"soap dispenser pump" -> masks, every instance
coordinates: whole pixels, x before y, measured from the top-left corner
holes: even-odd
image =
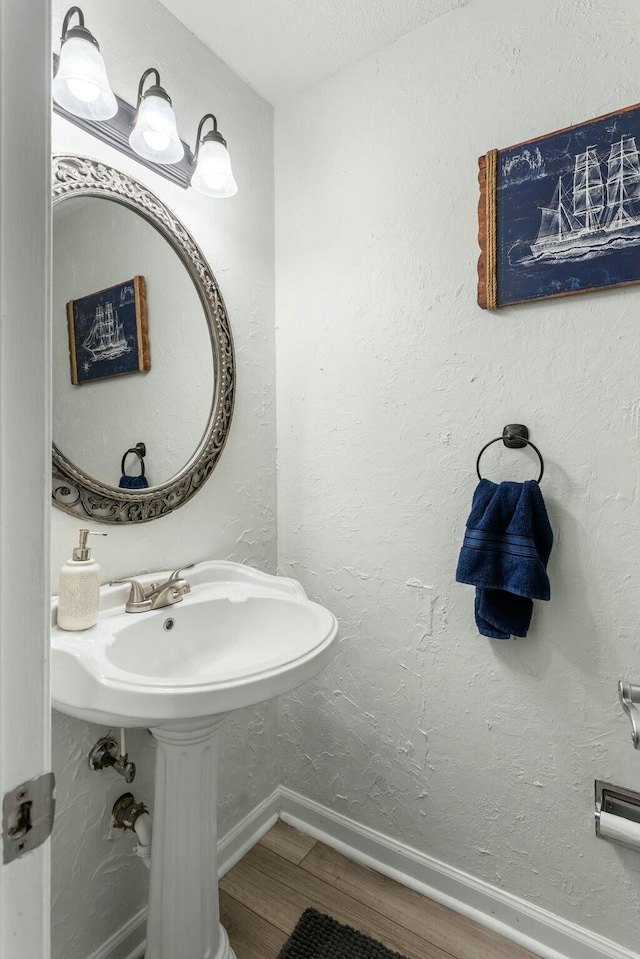
[[[60,569],[57,623],[60,629],[78,631],[87,629],[96,624],[98,617],[100,581],[100,568],[97,562],[91,558],[91,550],[87,546],[88,535],[106,536],[106,533],[93,532],[86,529],[79,529],[79,544],[73,550],[72,557]]]

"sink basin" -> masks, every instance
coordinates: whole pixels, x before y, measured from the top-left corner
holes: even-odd
[[[284,694],[312,677],[333,657],[338,625],[332,613],[308,599],[301,585],[294,580],[275,577],[235,563],[211,561],[200,564],[187,572],[193,590],[180,603],[154,611],[133,614],[123,612],[129,586],[104,587],[101,593],[101,613],[96,626],[76,634],[52,626],[52,704],[62,712],[95,723],[118,726],[158,726],[214,717]],[[168,573],[140,576],[141,583],[163,580]],[[54,598],[52,619],[55,624],[56,603]]]

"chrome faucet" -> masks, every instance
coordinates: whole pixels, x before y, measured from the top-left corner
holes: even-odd
[[[129,613],[135,613],[153,610],[176,604],[182,601],[183,597],[191,591],[191,587],[188,581],[180,576],[183,570],[192,568],[195,564],[191,563],[174,571],[167,580],[161,583],[153,583],[145,587],[136,579],[113,580],[108,585],[115,585],[127,583],[131,584],[131,590],[124,610]]]

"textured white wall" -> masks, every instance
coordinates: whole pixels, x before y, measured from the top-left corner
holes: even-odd
[[[91,0],[83,4],[87,25],[99,40],[115,92],[133,102],[141,72],[156,65],[173,100],[181,136],[193,145],[198,122],[203,113],[215,111],[230,149],[240,193],[230,201],[209,200],[174,185],[55,116],[52,144],[55,152],[76,152],[102,159],[144,182],[174,210],[193,234],[216,275],[229,312],[237,359],[236,405],[229,440],[214,474],[195,498],[169,517],[129,528],[101,527],[110,533],[95,551],[105,580],[144,569],[161,569],[207,558],[230,558],[273,572],[276,564],[274,358],[273,172],[272,109],[154,0],[113,0],[108,5]],[[129,787],[113,773],[94,774],[85,769],[87,749],[102,730],[56,715],[53,747],[59,799],[57,822],[53,837],[53,934],[55,959],[84,959],[146,902],[147,874],[143,864],[130,852],[132,842],[106,843],[107,816],[115,797]],[[275,749],[276,707],[271,704],[239,714],[228,721],[222,747],[219,817],[221,835],[273,790],[278,780]],[[56,591],[59,568],[70,553],[80,521],[52,509],[52,591]],[[131,751],[141,770],[133,786],[136,797],[152,803],[153,750],[144,732],[131,735]],[[56,52],[61,23],[68,4],[54,0],[53,36]]]
[[[281,758],[285,784],[366,824],[630,947],[638,947],[640,855],[594,839],[593,782],[597,776],[640,790],[640,756],[630,748],[628,722],[617,701],[616,680],[640,677],[638,487],[640,287],[485,313],[475,305],[477,158],[480,154],[637,102],[636,0],[544,0],[530,5],[507,0],[474,0],[276,110],[276,239],[280,566],[341,617],[342,650],[316,681],[283,701]],[[475,480],[475,458],[481,445],[513,421],[527,423],[548,464],[543,489],[557,538],[551,561],[552,603],[539,605],[529,639],[503,643],[479,638],[472,619],[473,590],[454,582],[456,562]],[[536,476],[533,458],[493,447],[485,462],[490,478]]]

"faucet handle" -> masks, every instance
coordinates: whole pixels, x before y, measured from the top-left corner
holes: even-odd
[[[181,567],[177,569],[173,572],[169,578],[168,582],[172,582],[180,578],[180,574],[185,570],[193,568],[195,564],[191,563]]]
[[[122,579],[120,580],[113,580],[109,582],[110,586],[122,584],[131,584],[131,589],[127,603],[143,603],[146,599],[145,589],[139,581],[135,579]]]

